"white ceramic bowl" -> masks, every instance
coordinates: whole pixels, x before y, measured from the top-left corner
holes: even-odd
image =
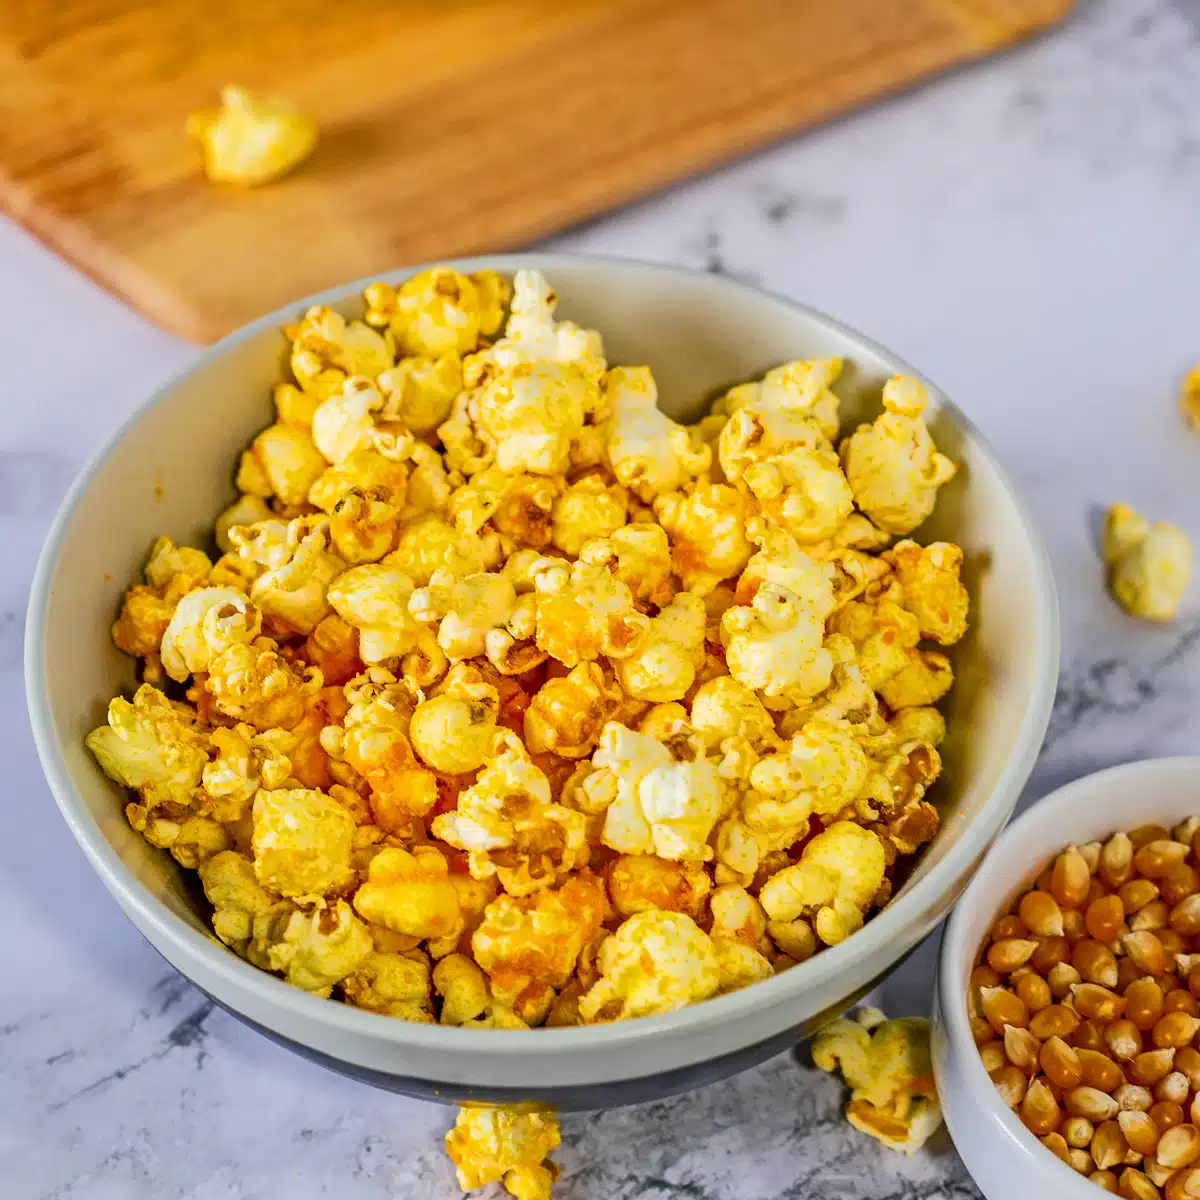
[[[1099,1190],[1049,1152],[1001,1101],[984,1068],[970,1032],[966,1000],[968,978],[983,939],[1002,908],[1032,883],[1051,857],[1069,843],[1081,844],[1152,822],[1171,827],[1200,812],[1200,757],[1177,757],[1123,765],[1076,780],[1047,796],[1014,822],[993,847],[954,910],[943,935],[935,994],[933,1053],[936,1080],[950,1134],[966,1166],[988,1200],[1053,1197],[1057,1200],[1095,1200]]]
[[[165,532],[181,542],[205,544],[215,515],[232,498],[231,473],[238,453],[271,417],[270,390],[286,361],[282,327],[315,302],[360,315],[362,282],[331,290],[269,315],[218,343],[148,401],[106,445],[73,485],[52,528],[33,583],[27,631],[27,687],[33,731],[48,780],[65,819],[99,875],[135,925],[167,960],[223,1006],[277,1039],[327,1064],[397,1090],[444,1098],[544,1099],[564,1108],[593,1107],[663,1095],[713,1080],[764,1058],[851,1004],[939,921],[1008,817],[1035,760],[1053,700],[1058,660],[1057,612],[1051,570],[1035,527],[1003,468],[969,422],[932,387],[931,422],[939,445],[963,465],[920,537],[948,537],[965,547],[973,632],[953,651],[959,680],[950,700],[946,768],[936,793],[946,815],[939,835],[888,907],[851,938],[777,978],[671,1015],[595,1027],[524,1032],[463,1030],[401,1022],[307,995],[244,963],[213,939],[195,883],[129,828],[121,812],[125,796],[102,775],[82,744],[113,694],[134,684],[133,663],[110,645],[109,625],[153,538]],[[886,351],[825,316],[725,278],[664,267],[548,254],[463,260],[460,269],[535,267],[548,274],[561,298],[560,314],[603,332],[611,362],[652,366],[665,410],[682,420],[698,417],[716,390],[789,359],[842,355],[849,364],[839,388],[848,421],[875,414],[883,380],[911,368]],[[382,276],[396,284],[412,271]]]

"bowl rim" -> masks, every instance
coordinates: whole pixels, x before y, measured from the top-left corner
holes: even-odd
[[[886,952],[887,946],[958,884],[1004,825],[1039,754],[1054,699],[1060,654],[1059,609],[1049,555],[1030,510],[988,441],[940,388],[894,353],[844,323],[812,307],[744,281],[695,269],[623,257],[556,252],[534,252],[454,258],[384,271],[298,299],[256,319],[206,348],[153,392],[107,438],[79,472],[58,508],[38,560],[28,602],[24,658],[27,705],[37,753],[63,819],[105,885],[137,927],[147,927],[185,959],[195,957],[226,986],[256,992],[259,999],[338,1033],[380,1038],[397,1045],[464,1054],[536,1055],[597,1049],[676,1035],[692,1036],[827,984],[846,967]],[[1030,551],[1035,582],[1034,609],[1039,658],[1031,694],[1008,761],[981,812],[932,870],[843,942],[769,980],[671,1013],[600,1025],[539,1029],[535,1040],[524,1031],[472,1030],[403,1021],[312,996],[249,964],[169,910],[140,883],[100,831],[77,793],[55,732],[43,664],[49,631],[46,623],[50,586],[67,530],[88,487],[128,432],[182,383],[240,344],[281,328],[310,305],[339,303],[378,279],[394,285],[436,264],[467,273],[487,268],[509,274],[521,269],[539,270],[551,277],[559,269],[656,275],[766,300],[833,332],[857,350],[882,359],[893,372],[919,377],[995,473],[1017,518]]]
[[[1077,777],[1044,796],[1011,823],[994,845],[947,920],[939,948],[935,1006],[952,1053],[963,1061],[963,1078],[988,1118],[997,1122],[1031,1153],[1041,1152],[1042,1158],[1034,1160],[1053,1173],[1057,1187],[1082,1200],[1095,1195],[1096,1187],[1051,1153],[999,1098],[981,1060],[970,1030],[965,990],[957,985],[965,966],[974,956],[979,940],[970,937],[967,927],[974,909],[973,897],[995,876],[1006,874],[1015,880],[1038,864],[1012,864],[1013,847],[1033,828],[1050,830],[1046,859],[1071,842],[1062,831],[1072,828],[1071,818],[1089,792],[1097,786],[1124,781],[1130,786],[1140,777],[1154,778],[1166,773],[1190,771],[1200,780],[1200,756],[1176,755],[1127,762]],[[1145,801],[1133,785],[1128,787],[1131,805]],[[943,1109],[951,1110],[951,1096],[942,1096]]]

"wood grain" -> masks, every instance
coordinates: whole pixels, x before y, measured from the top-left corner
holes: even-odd
[[[409,262],[517,246],[1041,29],[1063,15],[1071,0],[429,0],[393,3],[359,0],[158,0],[12,0],[0,8],[0,205],[38,236],[152,319],[192,340],[210,341],[270,308],[331,284]],[[313,158],[292,176],[261,189],[244,191],[208,184],[182,131],[185,118],[229,82],[287,96],[319,120],[323,137]]]

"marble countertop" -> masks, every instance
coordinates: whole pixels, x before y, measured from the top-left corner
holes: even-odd
[[[1173,405],[1180,376],[1200,355],[1200,109],[1200,10],[1189,0],[1081,0],[1075,17],[1052,35],[555,240],[555,247],[639,256],[731,273],[809,302],[868,332],[934,377],[991,439],[1026,491],[1049,547],[1061,594],[1063,675],[1046,745],[1023,801],[1027,804],[1068,779],[1120,761],[1196,750],[1200,733],[1200,587],[1177,623],[1158,629],[1127,620],[1104,595],[1094,546],[1098,511],[1116,497],[1200,533],[1200,438],[1185,433]],[[0,223],[0,340],[4,345],[4,421],[0,441],[0,745],[7,822],[0,843],[0,1079],[0,1193],[21,1200],[265,1200],[277,1196],[370,1200],[458,1195],[439,1141],[447,1110],[380,1093],[323,1072],[243,1029],[166,968],[109,899],[59,819],[31,747],[20,675],[25,596],[38,549],[59,498],[82,461],[153,387],[188,361],[194,350],[149,326],[8,224]],[[978,1195],[946,1140],[909,1160],[880,1149],[841,1122],[839,1084],[787,1055],[729,1082],[664,1103],[564,1121],[562,1200],[810,1200],[914,1200]],[[926,1012],[934,945],[927,942],[883,988],[882,1005],[898,1014]]]

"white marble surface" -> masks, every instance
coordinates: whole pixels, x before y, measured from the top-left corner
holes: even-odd
[[[1127,621],[1103,595],[1094,547],[1095,509],[1118,496],[1200,533],[1200,436],[1185,434],[1173,406],[1179,376],[1200,354],[1200,109],[1200,12],[1192,0],[1082,0],[1076,18],[1051,36],[561,238],[555,245],[699,265],[753,279],[845,318],[909,358],[944,387],[992,439],[1027,492],[1048,543],[1060,588],[1064,633],[1063,679],[1046,748],[1028,790],[1027,801],[1076,775],[1126,759],[1196,750],[1200,713],[1200,588],[1177,624],[1158,630]],[[455,1196],[457,1190],[437,1143],[446,1112],[358,1086],[311,1067],[238,1026],[170,972],[117,911],[61,824],[34,757],[25,716],[20,666],[24,600],[36,553],[57,501],[84,456],[159,382],[187,361],[193,350],[150,327],[8,225],[0,222],[0,312],[4,420],[0,430],[0,747],[6,819],[0,845],[0,1194],[20,1199],[241,1200]],[[786,1056],[728,1083],[666,1103],[565,1122],[562,1200],[708,1200],[946,1198],[977,1194],[947,1144],[907,1160],[880,1150],[840,1123],[838,1085]],[[899,1013],[925,1010],[933,948],[929,943],[885,987],[885,1001]]]

